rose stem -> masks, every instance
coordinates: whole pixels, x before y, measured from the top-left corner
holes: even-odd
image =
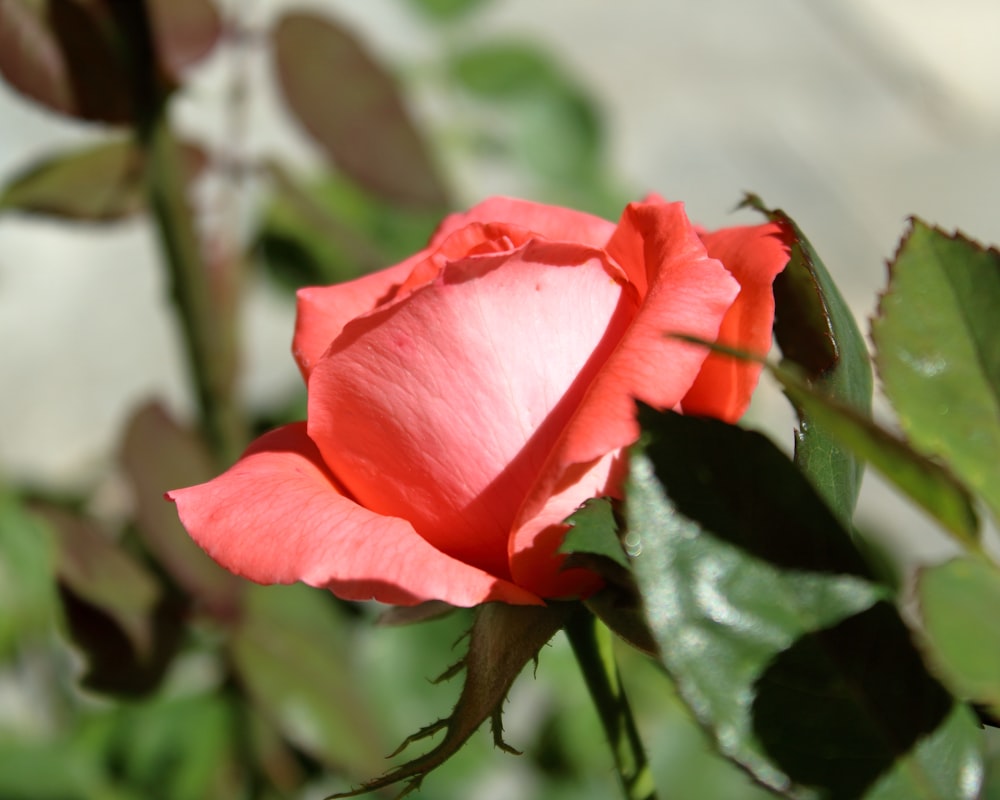
[[[115,0],[109,4],[117,22],[126,35],[123,43],[130,69],[136,137],[145,154],[145,193],[162,245],[187,352],[188,365],[195,388],[203,431],[220,465],[227,466],[239,455],[245,443],[245,429],[233,391],[235,367],[235,305],[224,293],[234,282],[217,275],[214,282],[203,257],[186,194],[184,168],[180,148],[170,126],[167,110],[167,94],[158,75],[154,41],[146,2]]]
[[[612,633],[580,603],[565,625],[565,630],[607,736],[625,800],[656,800],[657,795],[647,760],[621,680],[613,652]]]

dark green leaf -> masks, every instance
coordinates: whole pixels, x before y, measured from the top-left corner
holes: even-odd
[[[352,791],[333,795],[337,798],[356,796],[406,780],[409,785],[407,791],[417,788],[425,776],[457,752],[486,719],[490,717],[495,745],[508,752],[516,752],[503,741],[501,719],[502,705],[514,680],[526,665],[563,625],[572,606],[567,603],[544,606],[512,606],[501,603],[479,605],[469,637],[469,648],[465,657],[446,671],[438,680],[450,678],[464,671],[465,679],[460,697],[450,716],[427,726],[405,740],[396,753],[415,742],[444,730],[444,738],[431,750]]]
[[[127,427],[120,457],[127,478],[131,486],[136,509],[136,522],[140,537],[170,575],[210,613],[221,619],[230,620],[237,615],[243,581],[220,567],[191,540],[178,519],[174,506],[162,497],[166,491],[207,481],[216,475],[213,461],[203,442],[190,431],[178,426],[157,403],[138,409]]]
[[[774,283],[776,308],[775,335],[784,356],[803,370],[810,384],[865,416],[870,416],[873,390],[872,374],[868,352],[855,320],[832,278],[810,243],[792,219],[780,209],[771,210],[756,195],[747,195],[743,203],[760,211],[787,230],[791,245],[791,261]],[[795,446],[796,462],[844,523],[849,525],[860,489],[863,464],[850,449],[837,441],[792,398],[800,420]]]
[[[145,208],[144,167],[141,152],[131,140],[122,139],[106,142],[77,151],[48,158],[14,177],[0,195],[0,212],[12,211],[88,222],[115,221],[139,212]],[[185,168],[189,180],[197,176],[207,161],[201,149],[191,145],[184,145],[183,152]]]
[[[645,442],[633,449],[625,510],[629,535],[636,537],[635,575],[664,664],[693,713],[714,736],[721,751],[750,770],[763,783],[796,798],[973,798],[978,784],[966,778],[967,768],[979,765],[971,715],[952,710],[952,699],[926,672],[883,588],[872,581],[848,534],[802,474],[766,438],[719,421],[641,411]],[[896,787],[887,795],[882,784]]]
[[[1000,716],[1000,617],[995,611],[1000,608],[1000,572],[995,565],[977,559],[959,558],[940,565],[924,569],[917,575],[916,596],[923,625],[921,631],[929,661],[944,681],[961,697],[987,705],[994,715]]]
[[[29,98],[53,110],[82,119],[113,123],[129,122],[133,112],[128,82],[114,37],[109,11],[105,4],[74,0],[47,2],[43,0],[0,0],[0,73],[16,89]]]
[[[394,79],[367,51],[352,34],[322,16],[305,13],[290,13],[281,18],[273,34],[274,59],[281,88],[291,111],[324,150],[327,156],[343,171],[367,189],[391,201],[442,210],[448,204],[447,193],[431,157],[407,111]]]
[[[0,486],[0,610],[0,660],[12,651],[22,638],[50,630],[54,619],[56,597],[54,580],[55,552],[52,532],[37,516],[30,514],[12,494]]]
[[[383,748],[372,727],[372,717],[355,685],[361,679],[352,671],[343,619],[336,614],[333,604],[323,592],[302,586],[249,587],[244,614],[229,645],[240,679],[261,712],[273,722],[288,740],[328,765],[339,767],[352,775],[368,774],[382,767]]]
[[[957,476],[982,495],[996,517],[1000,519],[1000,341],[996,315],[1000,304],[1000,251],[988,250],[958,234],[948,235],[915,219],[890,268],[890,282],[871,328],[877,348],[876,360],[885,391],[897,412],[904,432],[917,449],[943,459]]]

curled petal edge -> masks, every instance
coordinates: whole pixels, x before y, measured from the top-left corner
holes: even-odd
[[[259,437],[230,469],[208,483],[168,492],[166,497],[176,503],[180,519],[194,540],[221,566],[253,581],[264,584],[301,582],[329,590],[345,600],[374,600],[396,605],[413,605],[430,600],[440,600],[456,606],[472,606],[495,600],[518,605],[540,605],[544,602],[533,593],[452,558],[431,546],[403,519],[379,515],[360,506],[343,493],[307,435],[305,423],[293,423]]]

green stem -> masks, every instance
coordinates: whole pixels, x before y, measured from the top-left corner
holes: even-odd
[[[204,432],[221,465],[227,466],[238,457],[245,443],[244,427],[233,392],[235,334],[230,303],[212,290],[209,273],[203,261],[187,203],[180,152],[166,119],[161,116],[154,126],[146,143],[148,163],[148,198],[166,259],[173,295],[183,330],[189,366],[197,397]]]
[[[565,629],[608,739],[625,800],[655,800],[657,795],[645,754],[619,674],[613,651],[612,633],[581,605],[566,622]]]
[[[236,353],[234,282],[229,275],[212,276],[205,262],[188,203],[184,165],[180,147],[171,129],[167,111],[168,92],[160,75],[146,1],[112,0],[110,4],[120,30],[126,34],[123,55],[130,69],[136,137],[146,156],[146,195],[162,246],[186,346],[188,363],[197,398],[203,431],[221,467],[227,466],[239,455],[246,440],[245,428],[234,395]]]

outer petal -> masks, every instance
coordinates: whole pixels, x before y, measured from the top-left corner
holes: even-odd
[[[679,203],[670,204],[657,200],[628,205],[607,250],[644,296],[637,314],[615,349],[592,382],[519,513],[510,558],[513,580],[530,585],[540,559],[534,554],[552,547],[535,541],[537,535],[551,535],[551,528],[532,522],[551,512],[551,500],[582,465],[593,464],[633,443],[639,435],[634,399],[662,408],[676,407],[690,388],[707,356],[704,349],[669,338],[668,333],[683,333],[714,341],[724,317],[738,292],[740,286],[718,261],[709,257]]]
[[[415,265],[425,257],[425,253],[420,253],[395,266],[362,277],[349,282],[322,287],[311,287],[300,289],[297,293],[297,313],[292,352],[306,381],[314,365],[348,322],[358,316],[371,310],[409,276]]]
[[[167,493],[177,505],[181,521],[198,544],[226,569],[260,583],[288,583],[299,581],[330,590],[344,599],[374,599],[391,604],[410,605],[435,598],[462,607],[495,600],[516,604],[539,604],[537,596],[439,552],[421,538],[405,520],[379,515],[362,507],[347,497],[324,464],[316,447],[307,436],[305,423],[297,423],[270,432],[254,442],[240,460],[224,474],[204,484]]]
[[[578,569],[561,570],[562,558],[557,552],[562,543],[567,527],[563,522],[588,499],[605,496],[619,497],[627,463],[624,454],[620,452],[611,452],[593,464],[578,464],[568,469],[538,512],[515,531],[510,542],[511,573],[518,584],[544,597],[552,598],[587,595],[599,588],[602,582],[593,572]]]
[[[712,233],[702,233],[702,238],[711,256],[720,260],[741,285],[741,291],[724,319],[717,339],[719,343],[764,356],[770,350],[775,306],[772,285],[775,278],[785,267],[789,258],[789,249],[780,226],[772,222],[764,225],[726,228]],[[745,412],[760,375],[761,365],[713,353],[707,358],[694,384],[682,401],[684,413],[704,415],[734,422]]]
[[[508,540],[516,512],[582,396],[633,315],[635,306],[606,268],[602,253],[577,246],[535,241],[512,253],[484,255],[449,265],[438,280],[390,306],[351,323],[316,366],[309,383],[309,432],[332,470],[360,503],[378,512],[411,520],[418,532],[446,553],[505,578],[509,574]]]
[[[713,340],[726,313],[740,289],[737,283],[718,261],[708,256],[679,203],[668,204],[656,201],[629,205],[607,249],[610,256],[618,262],[635,285],[644,290],[640,309],[618,346],[592,384],[567,431],[562,458],[565,464],[590,462],[635,441],[638,435],[634,398],[663,409],[676,406],[690,389],[706,356],[704,350],[669,338],[669,333],[682,333]]]
[[[551,241],[569,242],[602,249],[614,233],[615,225],[605,219],[574,210],[505,197],[492,197],[463,213],[452,214],[443,220],[431,240],[432,247],[455,231],[471,223],[505,223],[525,228]]]

